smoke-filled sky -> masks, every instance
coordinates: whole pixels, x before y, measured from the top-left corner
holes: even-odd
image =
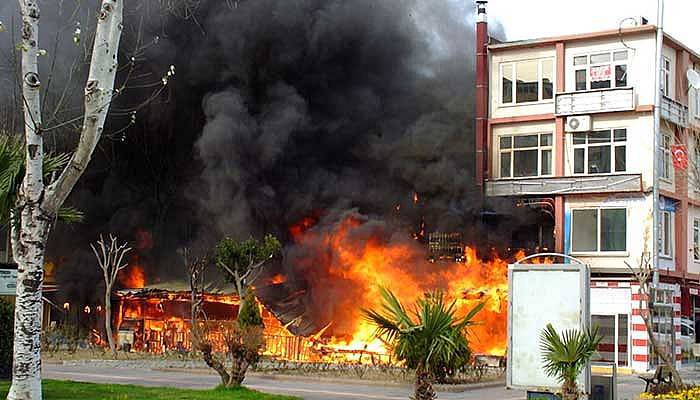
[[[478,206],[472,181],[473,149],[472,129],[474,49],[473,5],[470,0],[295,0],[189,1],[197,6],[186,11],[177,0],[154,2],[128,2],[118,83],[126,82],[126,91],[114,102],[105,137],[69,203],[86,212],[85,223],[55,228],[49,246],[50,258],[58,263],[57,274],[65,294],[89,301],[99,276],[88,246],[101,233],[113,232],[131,241],[150,281],[180,278],[185,274],[176,250],[184,245],[205,248],[226,235],[241,238],[273,232],[287,244],[286,253],[304,253],[291,240],[288,227],[311,215],[320,230],[327,231],[351,214],[380,230],[387,240],[405,240],[425,221],[427,230],[463,231],[469,236]],[[79,115],[86,59],[82,57],[94,19],[95,1],[88,2],[74,13],[74,3],[46,0],[42,4],[41,46],[49,53],[42,61],[43,77],[56,67],[48,90],[45,114],[52,118],[55,106],[61,104],[55,123]],[[0,4],[0,17],[7,29],[0,36],[0,77],[3,87],[14,87],[13,48],[17,6],[10,1]],[[58,151],[68,149],[75,140],[80,124],[68,124],[47,134],[47,143]],[[0,93],[5,129],[13,132],[19,125],[10,116],[17,105],[10,90]],[[161,86],[160,79],[173,64],[176,75],[152,102],[139,106]],[[127,61],[133,56],[137,62],[131,74]],[[77,27],[82,31],[78,44],[73,39]],[[295,266],[286,265],[285,270],[294,274]]]

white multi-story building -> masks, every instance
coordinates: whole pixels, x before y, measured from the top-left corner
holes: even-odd
[[[679,364],[696,340],[694,330],[700,323],[700,180],[697,168],[700,163],[700,97],[688,81],[687,70],[700,70],[700,55],[667,34],[663,41],[663,79],[656,87],[656,27],[640,22],[637,26],[607,31],[501,43],[477,44],[477,53],[487,49],[487,122],[481,131],[477,122],[477,180],[487,196],[509,198],[518,202],[548,209],[537,230],[547,243],[552,243],[555,250],[583,260],[592,266],[591,299],[592,321],[600,326],[606,339],[599,350],[602,358],[616,363],[621,367],[643,372],[659,362],[649,348],[648,338],[640,313],[645,312],[646,302],[640,303],[636,284],[626,263],[635,266],[644,252],[653,252],[653,207],[659,207],[659,255],[660,283],[655,300],[654,326],[663,342],[672,347]],[[656,90],[662,92],[659,184],[660,202],[653,204],[654,103]],[[688,153],[689,167],[674,162],[673,151]],[[485,12],[481,3],[479,21],[485,24]]]

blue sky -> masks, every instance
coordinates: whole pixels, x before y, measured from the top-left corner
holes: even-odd
[[[652,24],[656,23],[657,0],[489,0],[489,20],[497,19],[503,26],[508,40],[516,40],[618,28],[621,20],[628,17],[645,16]],[[665,0],[664,27],[667,32],[700,54],[700,36],[698,26],[700,22],[700,0]]]

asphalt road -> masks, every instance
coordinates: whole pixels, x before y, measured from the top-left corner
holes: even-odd
[[[89,366],[66,366],[46,363],[43,367],[43,378],[101,383],[128,384],[169,387],[204,389],[211,388],[218,384],[218,377],[210,374],[197,374],[157,370],[116,368]],[[410,387],[366,385],[308,380],[294,378],[290,379],[275,379],[251,376],[244,383],[247,387],[264,392],[297,396],[307,400],[407,400],[411,391]],[[502,387],[486,387],[459,393],[438,393],[438,399],[508,400],[525,399],[525,393],[516,391],[509,391]]]

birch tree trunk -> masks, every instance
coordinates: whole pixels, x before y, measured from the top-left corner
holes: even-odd
[[[57,212],[86,168],[101,134],[112,97],[117,67],[117,54],[121,32],[123,7],[121,0],[102,0],[98,18],[89,75],[85,91],[85,115],[79,143],[75,153],[57,180],[46,188],[43,179],[43,149],[40,92],[41,85],[38,71],[40,10],[36,0],[18,0],[22,19],[20,51],[26,156],[26,171],[19,193],[13,223],[19,228],[13,228],[11,237],[14,258],[18,266],[17,291],[15,310],[15,330],[13,376],[7,400],[38,400],[42,398],[41,385],[41,361],[42,291],[45,247],[53,220]]]
[[[8,400],[33,399],[40,399],[42,395],[40,376],[41,363],[40,354],[40,337],[42,322],[42,294],[44,250],[51,220],[41,207],[44,190],[43,173],[43,142],[41,134],[40,83],[38,69],[39,8],[34,0],[19,0],[22,20],[21,35],[21,67],[26,152],[25,156],[26,170],[17,200],[18,218],[19,230],[12,235],[14,258],[18,266],[14,330],[14,344],[13,381],[8,396]]]

